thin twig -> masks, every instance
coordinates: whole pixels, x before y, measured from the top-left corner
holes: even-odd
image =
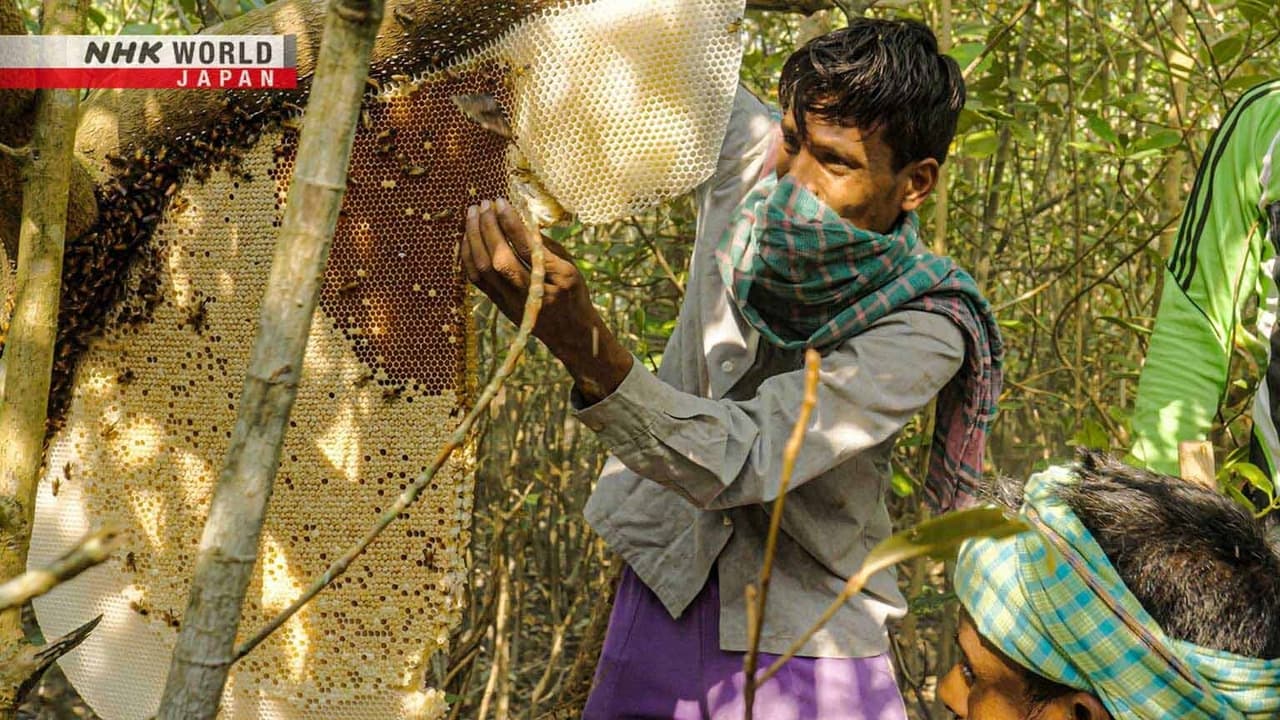
[[[0,611],[20,606],[31,599],[44,594],[87,569],[95,566],[106,560],[117,544],[118,532],[115,528],[104,528],[88,535],[75,546],[44,568],[28,571],[0,585]]]
[[[269,622],[257,633],[238,647],[233,660],[242,658],[282,625],[316,595],[345,572],[347,568],[407,507],[413,503],[456,449],[463,444],[476,420],[485,412],[504,382],[513,372],[531,335],[543,301],[545,272],[543,244],[539,233],[531,231],[528,235],[532,267],[530,283],[522,320],[517,333],[511,343],[505,360],[482,391],[476,402],[437,454],[431,465],[405,490],[360,541],[351,547],[308,587],[301,596]]]
[[[827,624],[847,601],[859,593],[869,578],[865,565],[860,571],[849,579],[839,595],[832,602],[817,621],[802,636],[795,640],[785,653],[776,660],[759,678],[758,684],[762,684],[778,672],[785,663],[795,656],[800,649],[819,630]]]
[[[803,400],[790,437],[784,449],[780,481],[771,515],[762,567],[760,573],[758,593],[750,584],[747,589],[748,625],[749,647],[744,662],[744,682],[745,720],[751,720],[753,715],[753,703],[757,684],[754,679],[758,658],[758,650],[765,614],[768,590],[787,490],[794,471],[795,462],[801,448],[811,415],[817,401],[817,390],[821,358],[817,350],[810,348],[805,352],[805,386]]]
[[[667,260],[659,245],[645,232],[639,221],[633,219],[629,223],[645,244],[654,254],[655,259],[666,275],[668,280],[676,287],[682,298],[685,292],[685,286],[680,280]]]

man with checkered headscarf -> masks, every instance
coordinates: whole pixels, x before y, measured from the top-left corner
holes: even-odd
[[[1009,538],[969,540],[962,548],[955,570],[955,590],[964,610],[957,635],[963,658],[939,683],[939,695],[958,717],[991,720],[1165,720],[1262,720],[1280,717],[1280,556],[1253,514],[1216,492],[1173,478],[1131,468],[1097,454],[1085,453],[1075,467],[1050,469],[1032,476],[1024,488],[1005,487],[1003,503],[1018,508],[1031,529]]]

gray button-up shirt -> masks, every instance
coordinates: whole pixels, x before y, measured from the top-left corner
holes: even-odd
[[[658,597],[673,617],[679,616],[717,569],[721,596],[720,643],[724,650],[747,650],[744,587],[756,582],[762,562],[771,504],[778,490],[783,449],[799,412],[803,395],[802,353],[770,346],[738,313],[723,284],[715,260],[715,248],[736,207],[769,166],[776,144],[772,120],[762,102],[740,89],[715,174],[696,191],[700,212],[687,287],[678,322],[656,377],[639,361],[612,395],[576,413],[613,452],[585,509],[588,521]],[[899,310],[828,353],[822,360],[818,399],[795,468],[782,520],[760,647],[763,652],[781,653],[819,617],[875,544],[890,534],[891,524],[884,500],[891,478],[890,454],[899,431],[958,371],[965,351],[961,332],[941,315]],[[801,655],[824,657],[862,657],[887,651],[886,619],[904,614],[906,606],[891,572],[883,572],[803,647]]]

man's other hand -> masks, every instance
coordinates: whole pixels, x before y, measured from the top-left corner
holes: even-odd
[[[589,288],[564,247],[546,238],[544,301],[533,332],[567,368],[587,403],[594,403],[611,393],[622,381],[630,370],[633,358],[616,340],[591,302]],[[526,226],[512,206],[502,199],[468,208],[464,236],[460,250],[461,260],[469,280],[488,296],[511,321],[518,323],[522,317],[530,283],[531,258],[528,238],[535,232]]]

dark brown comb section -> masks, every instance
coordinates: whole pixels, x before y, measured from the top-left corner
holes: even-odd
[[[454,95],[481,93],[492,95],[505,105],[509,100],[504,68],[496,64],[442,77],[385,100],[367,101],[353,148],[347,192],[334,239],[320,305],[352,342],[359,357],[378,371],[373,379],[409,400],[416,394],[438,395],[463,388],[467,341],[466,284],[456,255],[467,205],[507,193],[506,141],[468,121],[451,101]],[[292,135],[279,152],[276,177],[282,184],[292,174],[296,145]]]

